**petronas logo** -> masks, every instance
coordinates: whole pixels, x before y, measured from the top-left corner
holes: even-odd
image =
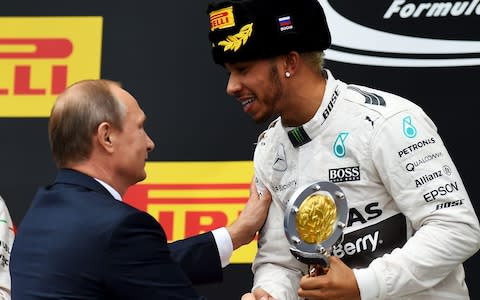
[[[348,133],[346,132],[341,132],[337,137],[333,146],[333,151],[336,157],[341,158],[345,156],[346,154],[345,143],[346,137],[347,139]]]
[[[225,40],[219,42],[218,45],[224,47],[224,52],[228,51],[232,51],[236,52],[241,46],[245,45],[251,35],[253,31],[253,23],[249,23],[251,24],[244,25],[237,34],[233,35],[229,35]]]
[[[403,119],[403,132],[405,136],[409,138],[413,138],[417,135],[417,131],[413,124],[412,119],[410,116],[408,116]]]

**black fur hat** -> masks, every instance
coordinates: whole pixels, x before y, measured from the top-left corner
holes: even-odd
[[[331,37],[323,10],[317,0],[229,0],[213,2],[208,5],[207,12],[210,18],[210,26],[209,39],[211,43],[213,59],[218,64],[222,65],[227,62],[231,63],[256,59],[267,58],[288,53],[293,50],[298,52],[323,51],[331,45]]]

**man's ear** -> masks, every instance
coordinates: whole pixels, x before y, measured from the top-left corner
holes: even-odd
[[[113,128],[110,123],[106,122],[102,122],[97,128],[97,132],[96,137],[97,141],[101,147],[105,149],[109,153],[113,152],[113,148],[114,132]]]
[[[290,51],[289,53],[285,55],[284,66],[285,72],[289,72],[292,77],[297,71],[300,58],[300,54],[298,52],[294,51]]]

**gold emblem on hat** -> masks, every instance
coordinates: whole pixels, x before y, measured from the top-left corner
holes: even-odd
[[[225,40],[219,42],[218,45],[224,47],[224,52],[228,51],[232,51],[236,52],[242,45],[245,45],[251,35],[253,31],[253,23],[252,23],[245,25],[241,28],[239,32],[233,35],[229,35]]]

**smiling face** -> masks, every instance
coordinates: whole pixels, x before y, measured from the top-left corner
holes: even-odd
[[[119,87],[114,86],[112,90],[113,95],[125,106],[126,110],[122,129],[114,129],[115,133],[111,136],[115,145],[115,150],[112,158],[115,162],[115,172],[118,178],[122,178],[127,185],[134,184],[146,178],[145,167],[145,163],[148,157],[148,153],[154,149],[154,144],[144,129],[144,124],[146,117],[144,113],[139,106],[136,100],[127,92]]]
[[[226,63],[225,66],[229,73],[229,78],[226,91],[229,95],[234,97],[239,101],[243,108],[244,112],[248,113],[256,123],[264,122],[273,116],[281,113],[281,104],[284,93],[284,88],[280,79],[277,65],[274,59],[269,60],[268,59],[234,63]]]

